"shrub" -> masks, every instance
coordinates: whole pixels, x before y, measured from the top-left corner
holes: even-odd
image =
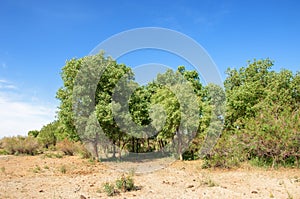
[[[58,126],[58,122],[52,122],[42,127],[42,128],[38,134],[37,136],[38,140],[43,146],[43,147],[47,148],[56,144],[57,137],[56,139],[55,133],[57,130]]]
[[[66,138],[58,143],[57,142],[56,148],[60,151],[64,153],[65,155],[69,155],[72,156],[77,154],[84,158],[90,158],[91,156],[91,154],[82,143],[78,142],[71,141]]]
[[[22,136],[15,136],[13,137],[6,137],[1,140],[2,145],[5,151],[9,154],[16,154],[14,155],[21,154],[26,154],[33,155],[37,154],[40,148],[40,146],[38,142],[34,137],[30,136],[26,137]]]
[[[242,147],[238,137],[237,135],[232,135],[228,133],[226,133],[222,135],[222,136],[218,141],[218,142],[211,152],[204,157],[204,163],[202,166],[203,170],[204,169],[212,167],[227,168],[238,167],[245,159],[245,155],[243,151],[243,147]]]
[[[66,174],[67,170],[66,165],[62,165],[60,168],[60,172],[63,174]]]
[[[116,180],[116,187],[120,190],[124,192],[129,191],[131,191],[135,189],[133,177],[129,175],[125,177],[123,174],[119,179]]]
[[[106,184],[105,182],[103,186],[104,190],[104,191],[107,195],[108,196],[112,196],[116,193],[114,187],[114,185],[110,183],[106,182]]]
[[[127,175],[126,177],[123,173],[123,175],[115,181],[115,185],[111,183],[107,182],[103,184],[103,188],[105,193],[109,196],[113,196],[114,195],[120,191],[124,192],[128,191],[132,191],[137,189],[138,188],[134,185],[134,181],[132,175]]]
[[[57,142],[56,148],[60,151],[62,151],[65,155],[69,155],[72,156],[76,154],[78,150],[78,143],[73,142],[68,140],[69,139],[65,139],[63,140],[58,143]]]

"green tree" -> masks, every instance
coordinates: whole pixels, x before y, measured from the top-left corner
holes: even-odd
[[[56,133],[58,129],[59,123],[58,121],[54,121],[42,127],[42,128],[39,133],[37,137],[38,141],[46,148],[50,147],[51,146],[55,146],[57,141],[56,134]]]
[[[299,112],[299,72],[294,75],[291,71],[285,70],[278,72],[270,70],[274,63],[268,59],[249,62],[247,67],[243,67],[239,69],[227,69],[228,76],[225,81],[226,97],[226,116],[225,120],[226,128],[217,146],[211,154],[211,163],[214,165],[224,166],[235,165],[242,161],[253,159],[269,164],[273,166],[278,163],[294,163],[299,164],[299,149],[300,139],[298,110]]]
[[[201,101],[201,89],[202,87],[199,81],[199,78],[197,73],[193,71],[185,71],[185,67],[180,66],[176,72],[169,70],[166,73],[158,75],[154,83],[160,86],[151,99],[153,104],[157,104],[162,106],[165,114],[156,115],[153,120],[155,120],[154,122],[159,124],[163,121],[166,121],[157,136],[158,140],[163,141],[160,143],[170,143],[170,139],[172,144],[171,151],[175,152],[182,161],[183,157],[183,153],[189,146],[191,142],[197,133],[200,119]]]
[[[61,77],[63,81],[63,87],[62,87],[57,91],[56,98],[60,100],[59,110],[58,113],[58,119],[62,125],[61,128],[61,136],[60,134],[61,139],[68,138],[74,141],[78,141],[79,139],[74,122],[73,105],[73,91],[75,79],[82,64],[83,58],[79,59],[74,58],[66,62],[66,65],[62,68]]]

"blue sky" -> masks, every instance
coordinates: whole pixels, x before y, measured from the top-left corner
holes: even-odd
[[[286,68],[295,72],[300,69],[300,21],[300,3],[296,0],[274,0],[254,1],[225,0],[171,1],[167,0],[139,1],[130,0],[108,1],[68,1],[1,0],[0,5],[0,137],[19,134],[26,134],[29,129],[40,129],[42,125],[54,120],[55,113],[58,102],[55,98],[56,91],[62,84],[60,77],[60,71],[66,60],[76,57],[78,58],[86,55],[101,42],[113,35],[133,28],[152,27],[162,27],[178,31],[194,39],[205,48],[218,67],[223,79],[225,78],[224,72],[227,67],[237,67],[244,66],[248,60],[264,58],[269,58],[275,61],[274,69]],[[146,51],[142,53],[131,54],[119,60],[131,66],[154,62],[161,63],[168,55]],[[177,58],[169,57],[165,64],[175,67],[186,63]]]

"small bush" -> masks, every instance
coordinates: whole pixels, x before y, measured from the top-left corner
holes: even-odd
[[[40,148],[40,146],[36,138],[35,138],[31,136],[26,137],[22,136],[16,136],[12,137],[6,137],[1,140],[2,145],[5,151],[9,154],[15,154],[13,155],[23,154],[34,155],[38,153]]]
[[[0,149],[0,155],[8,155],[9,154],[6,150],[2,149]]]
[[[69,155],[71,156],[75,155],[79,155],[83,158],[90,158],[91,156],[91,154],[82,143],[78,142],[71,141],[67,139],[65,139],[56,144],[56,148],[60,151],[64,153],[65,155]]]
[[[72,156],[76,154],[78,150],[78,143],[73,142],[68,140],[69,139],[65,139],[63,140],[58,143],[57,142],[56,148],[60,151],[62,151],[65,155],[69,155]]]
[[[115,187],[114,184],[107,182],[103,185],[104,192],[109,196],[112,196],[121,191],[123,192],[136,190],[138,188],[134,185],[134,181],[132,176],[130,175],[126,176],[122,175],[120,178],[115,181]]]
[[[6,170],[5,167],[1,167],[0,169],[2,173],[5,173]]]
[[[67,170],[66,165],[62,165],[60,168],[60,172],[63,174],[66,174]]]
[[[119,179],[116,180],[116,185],[117,189],[118,189],[124,192],[129,191],[135,190],[134,181],[132,177],[132,176],[129,175],[125,177],[123,174]]]
[[[35,173],[37,173],[41,172],[41,169],[37,164],[33,169],[32,171]]]
[[[108,196],[112,196],[116,193],[115,190],[114,185],[110,183],[106,182],[106,184],[105,182],[103,186],[104,190],[104,191],[107,195]]]

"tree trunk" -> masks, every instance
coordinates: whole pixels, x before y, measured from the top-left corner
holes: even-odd
[[[178,143],[178,151],[177,151],[179,156],[179,160],[183,161],[181,160],[183,160],[182,151],[182,140],[181,133],[178,129],[177,131]]]
[[[150,140],[149,142],[150,138],[148,136],[147,141],[147,152],[151,151],[150,150]]]
[[[95,157],[97,161],[99,160],[98,145],[99,138],[99,134],[97,132],[96,135],[95,140],[93,145],[94,147]]]
[[[115,141],[113,141],[113,158],[116,158],[116,150]]]
[[[135,150],[135,139],[136,138],[132,137],[132,151],[134,154]]]

